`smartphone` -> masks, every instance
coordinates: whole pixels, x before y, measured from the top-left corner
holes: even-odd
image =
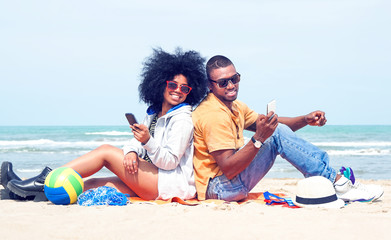
[[[125,115],[130,125],[134,125],[132,124],[137,123],[137,121],[134,115],[135,114],[129,113],[125,113]]]
[[[276,110],[276,100],[274,100],[270,101],[267,105],[267,114],[269,114],[269,112],[273,111],[275,114]]]

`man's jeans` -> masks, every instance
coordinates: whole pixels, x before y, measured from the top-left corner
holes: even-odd
[[[229,180],[223,175],[214,178],[210,180],[206,195],[206,199],[221,199],[229,201],[237,201],[245,198],[254,186],[263,178],[273,165],[278,154],[283,158],[289,162],[301,172],[305,177],[314,176],[322,176],[334,182],[336,175],[336,171],[329,166],[329,158],[326,152],[320,149],[308,142],[300,138],[286,125],[279,124],[272,136],[267,139],[258,152],[249,166],[233,179]]]

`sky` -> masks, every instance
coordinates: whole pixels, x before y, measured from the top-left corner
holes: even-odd
[[[220,53],[231,59],[242,77],[239,88],[239,99],[258,112],[265,113],[267,101],[276,99],[278,116],[300,116],[315,110],[325,111],[330,125],[391,124],[391,27],[391,2],[386,0],[237,0],[201,0],[131,1],[127,0],[91,1],[60,0],[56,1],[0,0],[0,126],[41,125],[127,125],[124,113],[133,112],[140,120],[144,117],[147,106],[139,101],[138,88],[143,61],[152,53],[153,48],[161,47],[164,51],[173,52],[178,46],[184,50],[197,50],[207,59]]]

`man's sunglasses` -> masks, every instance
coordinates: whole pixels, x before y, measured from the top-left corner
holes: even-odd
[[[178,85],[178,83],[174,81],[166,81],[167,83],[167,89],[172,90],[170,91],[174,91],[178,89],[179,87],[180,92],[186,95],[189,94],[192,89],[192,88],[187,85]]]
[[[241,74],[237,73],[230,78],[224,79],[220,79],[216,81],[214,80],[209,79],[209,81],[215,82],[219,88],[226,88],[228,85],[230,81],[233,84],[238,84],[236,83],[240,82],[240,75]]]

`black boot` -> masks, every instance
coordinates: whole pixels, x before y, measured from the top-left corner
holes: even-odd
[[[22,180],[12,180],[8,182],[7,187],[9,190],[17,195],[25,198],[29,197],[34,196],[34,201],[47,201],[47,199],[44,193],[44,182],[46,177],[52,170],[52,169],[48,167],[44,167],[46,168],[37,176],[26,180],[20,181]]]
[[[30,200],[34,200],[34,195],[33,197],[29,197],[25,198],[19,196],[15,194],[8,189],[1,189],[0,192],[0,200],[17,200],[21,201]]]
[[[21,180],[13,171],[11,162],[6,161],[4,162],[3,162],[1,166],[0,177],[0,183],[6,190],[8,182],[14,179],[19,180]]]

